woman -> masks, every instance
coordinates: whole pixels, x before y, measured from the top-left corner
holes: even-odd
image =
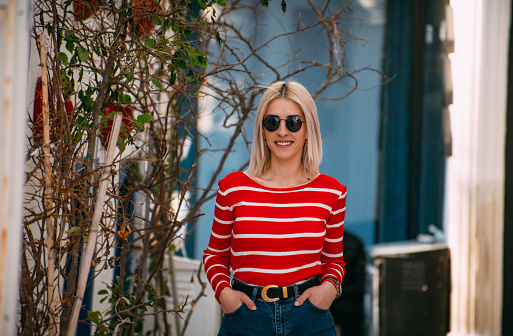
[[[207,276],[221,305],[224,315],[219,335],[337,335],[329,308],[335,298],[341,295],[340,285],[345,271],[342,246],[346,199],[346,187],[333,178],[319,173],[318,167],[322,157],[322,141],[315,103],[306,89],[297,82],[275,82],[264,92],[257,111],[254,138],[248,171],[231,173],[220,181],[211,236],[203,260]],[[229,280],[233,272],[233,281]]]

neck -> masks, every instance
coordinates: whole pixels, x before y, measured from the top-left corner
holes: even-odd
[[[266,181],[278,187],[292,187],[300,185],[308,182],[311,177],[310,174],[306,173],[302,164],[300,163],[292,163],[274,164],[272,162],[269,168],[261,178]]]

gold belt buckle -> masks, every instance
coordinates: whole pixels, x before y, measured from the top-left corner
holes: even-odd
[[[271,288],[278,288],[278,286],[276,285],[266,285],[262,290],[261,295],[263,300],[267,302],[274,302],[279,300],[279,298],[272,298],[272,299],[267,296],[267,291]],[[282,287],[283,294],[283,298],[287,298],[288,296],[287,287]]]

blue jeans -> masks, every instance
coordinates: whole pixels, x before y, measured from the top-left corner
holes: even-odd
[[[244,304],[232,313],[224,314],[220,330],[218,336],[300,336],[336,336],[333,318],[329,309],[321,309],[315,306],[307,299],[300,307],[294,306],[295,299],[299,296],[296,289],[296,295],[293,297],[272,302],[267,302],[260,298],[256,299],[254,294],[251,298],[255,303],[257,309],[253,312]]]

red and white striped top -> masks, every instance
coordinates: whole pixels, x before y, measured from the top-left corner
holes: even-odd
[[[204,252],[203,261],[207,277],[213,287],[217,300],[222,289],[229,286],[231,272],[239,280],[252,285],[263,286],[271,284],[283,287],[302,282],[319,274],[321,281],[328,276],[341,282],[345,271],[343,256],[343,232],[346,204],[346,187],[333,178],[322,174],[312,181],[299,187],[281,189],[266,187],[254,181],[242,172],[236,172],[228,175],[219,182],[219,188],[216,201],[212,231],[208,247]]]

